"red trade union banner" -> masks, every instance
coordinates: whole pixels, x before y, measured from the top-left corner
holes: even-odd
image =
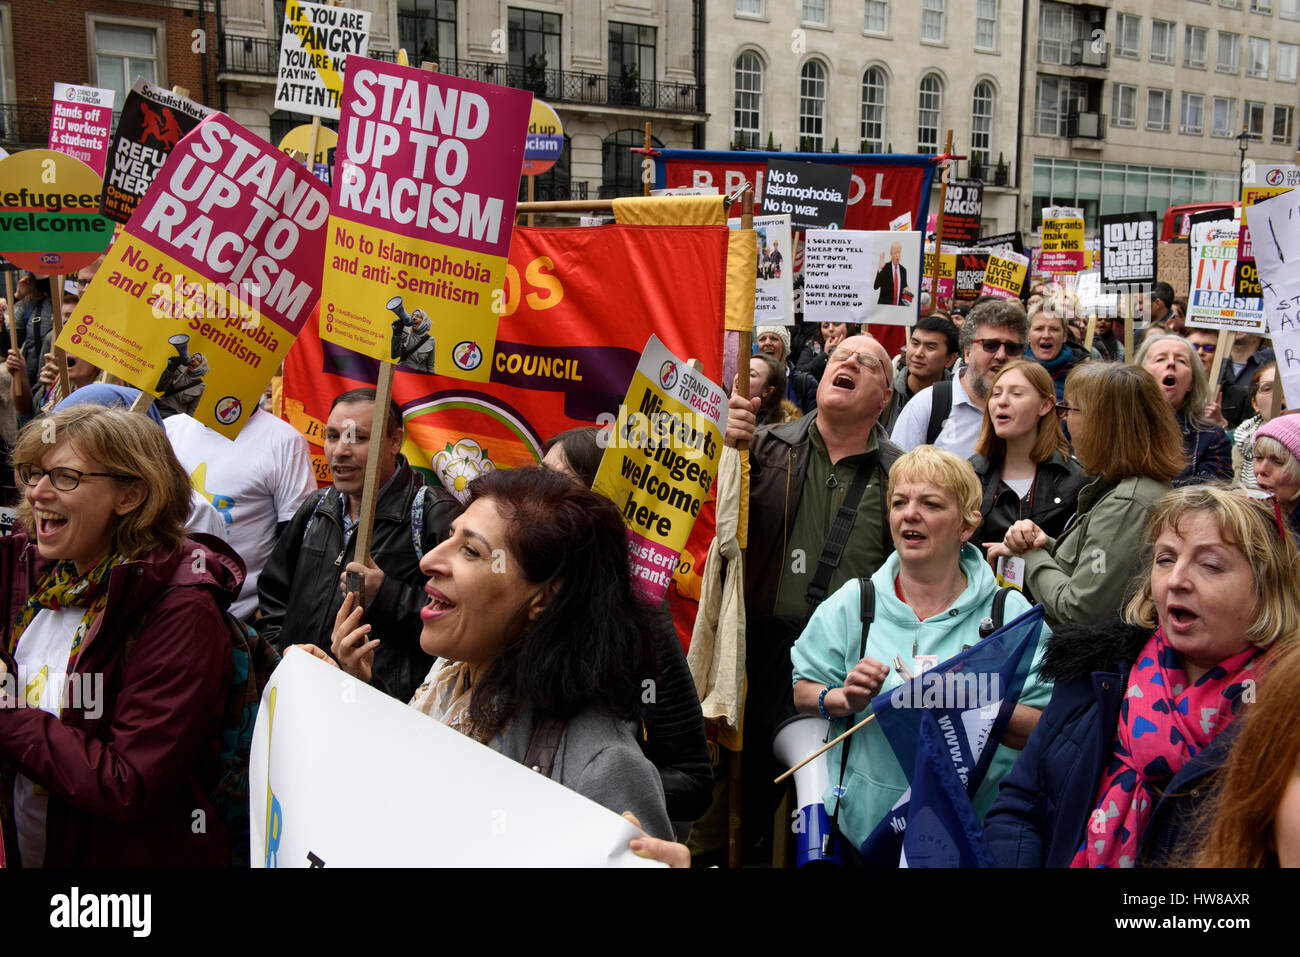
[[[395,369],[394,397],[403,410],[406,458],[429,479],[462,496],[473,477],[496,468],[536,464],[543,440],[570,427],[614,422],[648,337],[653,333],[676,355],[699,359],[706,377],[721,381],[728,229],[724,226],[664,227],[610,225],[597,228],[515,229],[506,272],[506,299],[487,383],[417,371],[402,363]],[[323,430],[331,399],[342,391],[376,383],[379,362],[322,340],[309,322],[287,357],[283,389],[285,418],[302,432],[312,447],[318,481],[330,480],[322,452]],[[689,638],[704,560],[714,529],[713,494],[708,495],[667,595],[684,645]]]
[[[934,157],[920,154],[849,154],[661,149],[655,161],[656,188],[713,186],[730,196],[746,181],[754,185],[754,215],[762,215],[763,182],[769,159],[849,166],[851,173],[848,205],[843,228],[849,230],[889,231],[890,221],[907,212],[917,230],[923,229],[928,216],[931,187],[934,176]],[[903,347],[906,331],[904,326],[872,325],[870,330],[892,355]]]

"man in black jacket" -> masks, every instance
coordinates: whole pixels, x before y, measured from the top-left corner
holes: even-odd
[[[329,652],[335,617],[344,599],[340,581],[347,570],[363,575],[367,602],[365,618],[381,642],[374,654],[374,684],[400,700],[408,701],[435,660],[420,649],[420,609],[427,601],[422,589],[427,579],[417,567],[421,557],[447,536],[449,525],[462,506],[445,490],[428,488],[399,452],[403,438],[400,412],[394,403],[390,409],[387,434],[372,452],[382,456],[369,565],[351,562],[371,436],[376,390],[358,388],[335,397],[327,423],[324,447],[333,479],[332,487],[315,492],[304,501],[280,537],[260,579],[258,590],[262,616],[257,623],[259,632],[282,652],[295,643],[311,643]]]

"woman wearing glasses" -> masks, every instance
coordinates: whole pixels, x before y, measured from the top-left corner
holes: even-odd
[[[1140,367],[1106,363],[1084,363],[1067,378],[1063,411],[1079,464],[1096,479],[1080,491],[1076,516],[1059,537],[1052,538],[1032,520],[1016,521],[1001,543],[988,546],[989,557],[1016,556],[1024,558],[1026,590],[1045,607],[1047,622],[1054,628],[1063,623],[1092,624],[1117,615],[1131,580],[1141,570],[1144,524],[1156,501],[1169,490],[1184,463],[1178,425],[1154,378]]]
[[[985,411],[983,429],[970,462],[982,484],[981,524],[972,541],[981,545],[1002,542],[1011,524],[1022,519],[1031,519],[1050,536],[1059,535],[1075,511],[1080,490],[1089,481],[1080,464],[1072,458],[1058,418],[1056,397],[1051,376],[1041,365],[1019,359],[1007,365],[995,379]]]
[[[1182,470],[1174,480],[1174,486],[1215,481],[1230,482],[1232,475],[1231,446],[1223,429],[1213,423],[1204,413],[1212,397],[1206,371],[1191,343],[1180,335],[1165,335],[1146,340],[1136,354],[1136,362],[1153,376],[1175,414],[1180,431],[1186,461]]]
[[[189,483],[161,428],[143,415],[95,406],[74,406],[32,423],[20,434],[13,458],[26,497],[20,507],[21,529],[0,541],[5,633],[0,658],[0,808],[4,808],[5,857],[9,866],[199,866],[229,863],[226,829],[205,796],[217,758],[217,736],[232,670],[231,639],[221,611],[242,585],[244,565],[226,545],[208,536],[187,540],[184,525],[190,508]]]

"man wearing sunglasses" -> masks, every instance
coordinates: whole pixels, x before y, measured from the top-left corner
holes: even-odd
[[[961,328],[960,349],[965,363],[958,376],[923,390],[902,409],[890,437],[893,443],[906,451],[923,444],[930,444],[964,458],[971,457],[982,426],[984,408],[994,379],[1008,362],[1023,355],[1028,341],[1028,325],[1025,311],[1018,300],[988,299],[975,305]]]

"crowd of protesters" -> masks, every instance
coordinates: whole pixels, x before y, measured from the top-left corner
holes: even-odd
[[[373,434],[375,390],[358,389],[335,396],[323,437],[331,484],[318,490],[304,437],[264,410],[231,442],[187,415],[182,391],[144,416],[121,409],[139,395],[83,361],[67,363],[71,394],[64,396],[53,354],[49,280],[24,275],[3,320],[15,328],[0,387],[1,492],[18,521],[0,541],[5,629],[0,654],[0,816],[5,866],[226,864],[239,839],[210,804],[232,671],[232,627],[279,655],[297,647],[639,824],[635,852],[679,865],[721,863],[732,787],[742,787],[740,840],[745,864],[782,864],[773,734],[797,713],[824,720],[835,734],[901,680],[960,652],[1036,603],[1046,612],[1032,671],[973,803],[994,861],[1002,866],[1300,865],[1300,733],[1293,718],[1300,642],[1300,422],[1274,403],[1278,368],[1260,336],[1237,335],[1211,383],[1217,335],[1185,327],[1172,288],[1157,282],[1142,309],[1149,321],[1128,364],[1119,319],[1079,329],[1058,300],[1035,289],[1027,303],[986,297],[957,312],[934,311],[912,327],[898,356],[851,323],[761,327],[729,407],[727,446],[749,448],[745,614],[744,750],[737,757],[710,747],[695,685],[668,613],[636,597],[618,508],[590,490],[603,446],[595,427],[552,436],[537,467],[493,472],[472,481],[464,498],[430,485],[404,458],[401,410],[390,408],[384,436]],[[876,866],[858,850],[908,787],[908,776],[877,726],[830,752],[826,795],[845,865]],[[370,561],[353,560],[361,494],[370,456],[380,457]],[[71,702],[68,689],[101,680],[90,700]],[[190,827],[195,807],[212,814],[202,832]]]

